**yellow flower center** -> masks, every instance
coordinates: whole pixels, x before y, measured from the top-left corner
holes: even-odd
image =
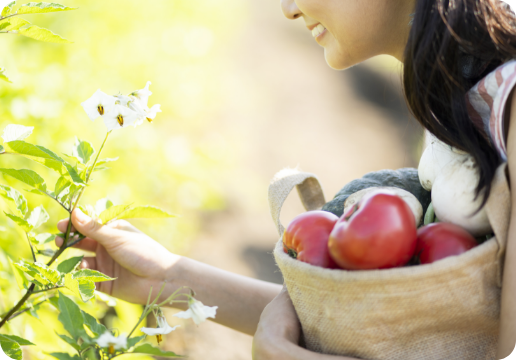
[[[152,119],[147,117],[146,119],[147,119],[149,123],[152,123],[153,120]]]
[[[104,115],[104,109],[102,105],[98,105],[98,106],[97,108],[100,115]]]
[[[163,335],[160,334],[156,335],[158,346],[162,341],[162,336]]]
[[[119,126],[123,126],[124,122],[123,116],[122,115],[118,115],[117,117],[118,123],[121,125]]]
[[[115,349],[113,344],[109,344],[109,349],[108,347],[109,354],[113,354],[115,353]]]

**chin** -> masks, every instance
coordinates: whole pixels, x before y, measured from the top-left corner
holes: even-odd
[[[329,67],[335,70],[345,70],[356,65],[362,61],[355,61],[345,54],[341,53],[343,52],[336,51],[332,49],[325,49],[325,58],[327,63]]]

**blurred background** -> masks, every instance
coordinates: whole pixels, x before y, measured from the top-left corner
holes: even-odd
[[[112,133],[103,153],[105,157],[121,157],[109,170],[98,174],[83,198],[82,204],[94,204],[98,198],[108,197],[116,204],[152,204],[182,215],[178,219],[134,221],[135,225],[173,251],[237,273],[279,283],[283,281],[271,254],[278,237],[268,210],[267,190],[270,179],[283,167],[295,167],[317,174],[322,183],[328,200],[346,183],[371,171],[417,165],[422,139],[420,128],[409,116],[400,87],[400,65],[390,57],[379,57],[343,72],[332,71],[325,63],[323,53],[301,20],[289,21],[282,16],[278,1],[220,0],[155,0],[146,2],[131,0],[63,0],[61,4],[80,7],[75,11],[43,15],[25,15],[26,20],[49,29],[74,42],[66,45],[43,43],[13,35],[1,34],[0,67],[5,67],[13,83],[0,82],[0,126],[13,123],[36,127],[27,141],[45,146],[59,153],[70,153],[76,135],[98,148],[106,134],[101,119],[91,123],[79,104],[99,89],[111,94],[126,94],[145,86],[146,81],[152,81],[149,105],[160,103],[162,111],[153,123]],[[183,325],[167,337],[164,347],[193,359],[250,360],[252,338],[213,323],[196,326],[172,317],[169,323]],[[23,335],[40,345],[39,350],[71,349],[52,333],[42,331],[50,323],[59,327],[49,306],[41,308],[39,319],[25,315],[13,322],[9,331]],[[111,327],[127,332],[139,316],[140,307],[120,301],[110,307],[100,300],[85,307]],[[31,256],[28,247],[11,223],[1,214],[0,226],[1,247],[14,259]],[[4,255],[0,260],[2,298],[0,304],[2,310],[19,296],[9,280],[13,278]],[[1,167],[33,168],[45,176],[49,184],[56,175],[33,163],[1,158]],[[31,208],[43,203],[54,220],[65,217],[64,210],[36,195],[26,194]],[[294,193],[286,203],[282,217],[284,223],[304,210]],[[42,352],[28,349],[25,357],[37,359],[47,358]],[[50,221],[45,230],[55,232],[55,221]],[[20,186],[5,177],[4,183]]]

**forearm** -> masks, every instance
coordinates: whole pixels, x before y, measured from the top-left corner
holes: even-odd
[[[169,268],[167,275],[168,283],[163,296],[169,295],[178,288],[182,286],[188,286],[196,292],[195,298],[210,306],[218,306],[217,315],[213,321],[250,335],[254,335],[262,312],[265,307],[281,290],[281,285],[270,283],[236,274],[187,258],[182,257]]]
[[[516,213],[513,213],[509,229],[507,247],[504,268],[504,274],[502,288],[501,322],[498,349],[498,354],[497,359],[505,358],[512,352],[515,346],[516,338],[516,309],[515,305],[516,293]]]
[[[322,354],[312,352],[298,346],[290,342],[286,342],[281,357],[282,360],[358,360],[355,358]]]

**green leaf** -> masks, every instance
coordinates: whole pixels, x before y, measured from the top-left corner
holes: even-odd
[[[20,290],[27,289],[29,282],[22,271],[18,268],[15,265],[11,258],[8,258],[15,277],[17,283]]]
[[[55,240],[56,235],[54,234],[46,233],[42,233],[35,236],[34,239],[37,245],[43,245],[51,242]]]
[[[81,262],[84,256],[85,255],[81,255],[81,256],[74,257],[67,259],[63,261],[57,266],[57,270],[62,273],[65,274],[72,272]]]
[[[41,205],[33,209],[33,210],[27,220],[28,223],[32,225],[33,229],[36,229],[43,224],[49,220],[49,216],[47,212],[42,205]]]
[[[14,206],[17,211],[15,211],[15,215],[22,217],[24,217],[28,210],[27,201],[23,195],[17,190],[9,186],[4,185],[0,185],[0,195],[9,203]]]
[[[54,3],[38,2],[40,3],[32,2],[29,3],[25,4],[20,7],[17,12],[18,15],[27,14],[33,14],[65,11],[78,9],[64,6],[60,4]]]
[[[101,159],[97,161],[96,166],[96,167],[101,166],[109,162],[113,162],[118,160],[120,158],[118,157],[114,158],[111,158]]]
[[[140,336],[134,337],[127,339],[127,347],[130,348],[136,345],[137,343],[146,338],[146,335],[144,335]]]
[[[0,30],[4,30],[7,27],[11,25],[9,21],[5,20],[4,21],[0,21]]]
[[[30,22],[22,18],[16,17],[12,17],[10,18],[2,21],[8,22],[10,24],[3,30],[8,31],[13,31],[18,30],[22,27],[28,25],[30,25]]]
[[[33,278],[35,281],[44,286],[49,285],[55,285],[61,278],[59,271],[50,268],[46,265],[38,262],[30,263],[26,261],[22,260],[19,262],[14,264],[16,267]]]
[[[86,279],[74,279],[71,273],[65,274],[64,286],[71,291],[75,295],[81,298],[85,302],[89,301],[90,299],[94,297],[95,285],[93,281]]]
[[[102,213],[104,211],[109,208],[113,206],[113,202],[110,200],[106,198],[105,198],[98,200],[95,205],[95,212],[98,214]]]
[[[40,41],[44,42],[61,43],[70,43],[72,42],[58,35],[47,29],[39,27],[35,25],[28,25],[30,26],[23,27],[18,30],[18,34]]]
[[[58,359],[59,360],[81,360],[81,358],[77,355],[73,355],[73,356],[67,353],[60,353],[54,352],[56,353],[49,353],[49,355],[54,357]]]
[[[165,351],[155,347],[149,344],[144,344],[135,348],[132,352],[133,353],[139,353],[158,356],[171,357],[183,357],[172,352],[170,351]]]
[[[85,185],[83,181],[77,173],[77,172],[73,167],[52,151],[44,147],[28,143],[24,141],[17,140],[5,143],[6,152],[18,154],[24,156],[49,168],[59,173],[60,175],[68,177],[75,183],[79,185]]]
[[[78,159],[82,164],[86,165],[95,151],[91,143],[76,138],[76,142],[73,150],[72,155]]]
[[[57,181],[55,185],[54,193],[57,198],[65,188],[71,185],[70,181],[68,181],[65,177],[61,176]]]
[[[22,351],[20,345],[16,342],[9,340],[5,339],[7,340],[0,339],[0,345],[5,354],[10,358],[16,360],[22,360]]]
[[[15,215],[14,215],[4,212],[4,214],[8,217],[24,230],[26,232],[30,232],[32,229],[32,225],[22,218]]]
[[[102,222],[104,224],[116,218],[121,214],[131,207],[131,205],[114,205],[116,206],[112,206],[100,213],[99,218]]]
[[[87,269],[83,269],[73,273],[73,278],[78,280],[81,279],[87,280],[95,282],[99,282],[110,281],[115,280],[115,278],[112,278],[102,273],[95,270]]]
[[[84,332],[83,326],[84,320],[83,316],[80,309],[76,303],[66,296],[59,292],[59,296],[58,303],[60,314],[58,315],[58,319],[63,325],[66,331],[71,335],[74,340],[78,340],[78,339]]]
[[[94,336],[99,336],[103,334],[107,331],[106,327],[98,322],[94,317],[87,313],[83,311],[81,311],[83,315],[84,319],[84,324],[88,326],[88,328],[96,335]]]
[[[31,170],[25,169],[12,169],[0,168],[0,172],[6,175],[8,175],[33,187],[44,192],[46,191],[46,185],[44,179],[35,172]]]
[[[2,139],[6,142],[14,141],[19,140],[23,140],[32,134],[34,127],[29,127],[17,124],[8,124],[4,129],[3,136],[2,134]]]
[[[5,73],[5,69],[1,68],[0,69],[0,79],[5,81],[11,83],[10,79],[8,77]]]
[[[12,1],[12,2],[6,5],[3,9],[1,13],[0,16],[3,17],[10,15],[12,12],[12,8],[16,3],[16,1]]]
[[[13,341],[17,343],[22,346],[33,346],[36,345],[31,342],[18,336],[13,335],[9,335],[1,334],[0,336],[0,340],[3,339]]]
[[[138,206],[134,207],[131,207],[116,217],[118,219],[141,218],[164,218],[177,217],[177,215],[171,214],[163,210],[153,206]]]
[[[67,335],[59,334],[56,333],[60,338],[70,345],[76,350],[80,350],[80,345],[78,345],[76,341],[68,336]]]

